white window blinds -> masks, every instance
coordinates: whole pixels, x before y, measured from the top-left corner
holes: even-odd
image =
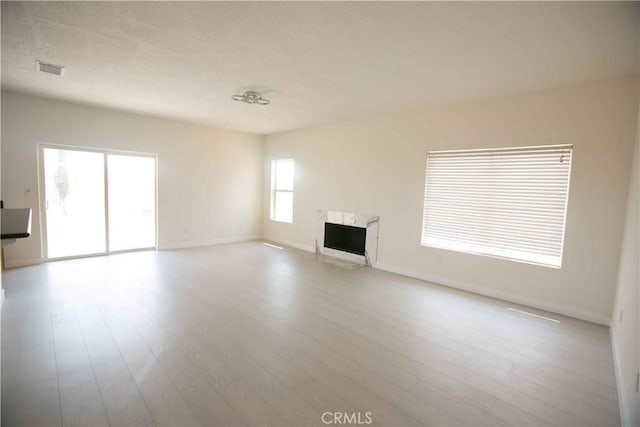
[[[565,220],[570,177],[572,145],[555,146],[523,147],[504,149],[448,151],[429,152],[427,158],[422,240],[422,245],[504,258],[555,267],[561,267]]]

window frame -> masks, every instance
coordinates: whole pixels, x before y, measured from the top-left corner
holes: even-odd
[[[271,162],[271,181],[270,204],[270,220],[277,222],[291,224],[293,223],[293,202],[294,196],[295,174],[295,162],[293,158],[286,158],[282,159],[273,159]],[[278,193],[287,193],[291,194],[291,220],[289,221],[281,219],[277,219],[276,215],[277,209],[276,201]],[[292,176],[291,189],[286,189],[278,188],[278,164],[285,162],[291,162],[292,166]]]

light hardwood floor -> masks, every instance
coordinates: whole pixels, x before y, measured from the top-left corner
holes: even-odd
[[[4,271],[6,298],[2,311],[2,426],[44,425],[322,425],[323,412],[360,413],[362,423],[369,411],[374,425],[616,425],[620,424],[608,328],[371,269],[350,270],[316,261],[311,254],[288,248],[281,250],[254,241],[203,248],[162,252],[142,252],[58,262]],[[556,318],[558,323],[513,312],[509,307]]]

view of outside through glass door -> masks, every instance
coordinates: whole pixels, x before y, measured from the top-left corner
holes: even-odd
[[[104,154],[95,152],[63,150],[44,148],[45,203],[47,231],[47,252],[49,258],[54,258],[106,252],[105,217]]]
[[[109,245],[111,251],[146,248],[155,246],[156,233],[155,216],[155,159],[151,157],[116,155],[108,154],[108,191]]]
[[[155,200],[155,157],[144,156],[118,155],[94,151],[43,148],[44,203],[46,215],[47,258],[69,257],[105,253],[116,251],[154,247],[156,243]]]

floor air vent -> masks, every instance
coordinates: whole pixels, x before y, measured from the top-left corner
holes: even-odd
[[[61,66],[40,61],[36,61],[37,70],[41,72],[47,73],[59,76],[63,76],[65,68]]]

